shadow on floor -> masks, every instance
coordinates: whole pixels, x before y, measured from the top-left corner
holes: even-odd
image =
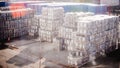
[[[8,41],[5,40],[4,42],[8,44],[6,45],[13,45],[17,47],[24,46],[38,42],[39,41],[35,41],[36,38],[37,40],[37,35],[36,37],[28,36],[21,36],[23,37],[18,37],[10,40]]]
[[[89,68],[87,67],[93,68],[91,67],[98,68],[119,68],[120,58],[120,49],[116,50],[107,54],[106,56],[101,56],[95,60],[96,64],[97,65],[94,65],[90,62],[83,66],[83,68],[87,68],[85,67]]]
[[[0,46],[0,50],[7,49],[8,47],[8,45],[6,45],[3,43],[1,43]]]
[[[40,61],[41,56],[41,52],[39,50],[41,49],[40,46],[30,46],[26,48],[17,55],[11,58],[6,62],[12,64],[13,64],[13,63],[17,66],[21,67],[24,66],[37,62],[39,59]]]
[[[40,50],[41,50],[43,49],[39,46],[37,46],[33,45],[28,47],[22,51],[17,55],[11,58],[6,62],[12,64],[14,63],[16,66],[20,66],[20,67],[28,65],[34,63],[38,61],[42,55]],[[96,64],[97,65],[94,65],[90,62],[83,66],[82,68],[119,68],[120,56],[120,49],[116,50],[106,55],[107,56],[102,56],[98,58],[95,60]]]

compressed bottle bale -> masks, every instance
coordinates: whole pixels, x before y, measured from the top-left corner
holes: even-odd
[[[14,39],[12,38],[23,36],[28,34],[28,20],[30,20],[33,16],[34,18],[34,14],[31,9],[18,9],[20,10],[16,9],[18,10],[8,11],[2,11],[0,12],[1,16],[0,20],[1,18],[0,23],[1,21],[0,25],[3,25],[1,26],[0,27],[1,30],[0,31],[0,41],[5,40],[7,40],[9,38],[10,39]],[[27,11],[27,14],[25,16],[21,17],[21,14],[20,16],[21,12],[23,11]],[[15,12],[19,12],[20,14],[16,14],[16,16],[14,19],[11,13],[17,13]]]
[[[41,41],[52,42],[53,42],[53,38],[57,36],[57,32],[53,31],[55,32],[52,31],[44,30],[39,29],[39,38]]]
[[[77,22],[76,21],[80,18],[88,16],[90,16],[95,15],[93,13],[89,13],[77,12],[71,13],[73,12],[68,12],[70,13],[66,13],[64,21],[65,23],[64,22],[63,26],[72,28],[76,28],[77,24]]]
[[[94,15],[96,16],[88,16],[81,18],[80,18],[76,21],[77,23],[77,30],[72,32],[71,41],[68,46],[68,49],[70,53],[68,56],[69,57],[68,59],[68,63],[74,65],[80,65],[84,64],[84,63],[78,62],[77,61],[78,60],[77,57],[81,58],[80,60],[79,58],[79,60],[84,62],[85,60],[85,64],[87,62],[95,59],[96,58],[98,53],[100,54],[102,53],[100,52],[105,53],[105,51],[109,52],[109,49],[110,51],[112,46],[113,46],[117,47],[113,44],[116,44],[117,38],[118,40],[117,35],[117,27],[118,29],[117,25],[119,21],[117,16],[100,15]],[[78,55],[78,52],[82,52],[82,54],[87,54],[85,55],[87,60],[83,59],[82,56]],[[94,59],[92,58],[90,57],[94,57]],[[86,51],[84,52],[81,51]],[[76,62],[75,60],[76,59]]]
[[[46,41],[50,41],[51,40],[52,42],[53,38],[52,36],[56,36],[55,37],[58,35],[58,31],[63,22],[64,13],[64,9],[61,7],[43,7],[42,10],[42,16],[41,14],[40,18],[39,22],[40,20],[39,27],[40,25],[39,32],[40,40],[42,38]],[[43,32],[40,31],[41,29],[42,31]]]

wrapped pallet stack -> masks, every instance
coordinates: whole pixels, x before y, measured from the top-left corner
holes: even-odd
[[[17,37],[23,36],[28,34],[28,27],[29,29],[28,24],[28,20],[32,18],[33,16],[34,18],[34,15],[33,10],[29,8],[24,8],[26,9],[21,9],[11,10],[1,11],[0,14],[0,23],[1,21],[0,26],[1,24],[0,29],[0,41],[7,39],[11,39]]]
[[[42,9],[42,13],[40,19],[40,24],[39,22],[40,27],[39,32],[39,37],[41,41],[43,41],[52,42],[54,37],[56,37],[58,33],[58,29],[59,29],[63,22],[64,14],[64,9],[61,7],[43,7]]]
[[[72,65],[83,65],[83,64],[88,62],[89,61],[93,60],[98,56],[97,54],[101,55],[101,54],[103,55],[104,53],[109,51],[110,49],[111,51],[111,47],[118,47],[115,45],[117,40],[118,40],[117,35],[118,34],[117,30],[117,26],[119,21],[118,17],[114,16],[101,15],[97,15],[91,16],[88,15],[88,16],[81,18],[78,17],[78,20],[73,23],[77,22],[75,23],[77,23],[77,27],[75,31],[73,32],[72,30],[70,34],[72,34],[72,35],[68,37],[72,37],[70,42],[68,46],[69,55],[68,58],[68,63]],[[64,34],[64,31],[63,32]]]
[[[77,44],[79,43],[72,40],[69,46],[68,60],[68,64],[72,65],[79,66],[79,67],[89,62],[90,58],[89,60],[89,55],[85,47],[79,44]],[[74,46],[73,47],[73,45],[74,45]]]
[[[77,21],[79,18],[83,18],[83,17],[95,15],[92,13],[86,13],[80,12],[76,12],[72,13],[74,12],[68,12],[70,13],[66,13],[64,19],[64,23],[60,29],[59,28],[59,33],[58,37],[62,38],[63,40],[64,38],[64,46],[66,50],[68,45],[69,46],[71,41],[73,38],[72,34],[73,36],[74,32],[78,31],[77,30],[77,23],[78,25]],[[60,44],[60,46],[61,46],[61,45]]]
[[[34,17],[29,20],[28,21],[29,25],[29,29],[28,33],[29,31],[29,36],[34,36],[32,37],[38,36],[39,26],[40,28],[39,24],[40,20],[39,17],[40,19],[40,15],[34,15]]]

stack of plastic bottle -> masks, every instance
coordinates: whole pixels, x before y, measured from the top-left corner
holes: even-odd
[[[77,23],[77,30],[72,33],[72,37],[73,37],[70,43],[70,45],[68,45],[69,56],[68,57],[68,63],[74,65],[82,65],[87,62],[95,59],[98,55],[98,54],[100,55],[104,55],[106,51],[107,52],[108,52],[112,50],[111,47],[116,47],[113,49],[116,49],[117,45],[116,46],[116,41],[118,40],[117,36],[118,32],[117,33],[118,29],[118,25],[117,27],[119,20],[120,19],[116,16],[100,15],[95,15],[93,16],[89,16],[81,18],[80,18],[76,21]]]
[[[39,25],[40,26],[39,31],[39,37],[41,41],[43,41],[52,42],[54,37],[56,37],[58,33],[58,31],[63,22],[64,14],[64,9],[61,7],[44,7],[42,10],[42,14],[40,18],[40,22]]]
[[[33,16],[34,18],[34,13],[32,9],[28,8],[17,8],[17,5],[16,8],[12,6],[4,6],[0,7],[1,12],[0,10],[0,23],[1,21],[0,26],[1,24],[0,29],[0,41],[10,39],[17,37],[23,36],[28,34],[28,28],[29,28],[28,24],[28,20],[30,20]]]
[[[73,36],[72,36],[75,31],[76,33],[77,29],[77,25],[78,25],[77,21],[79,18],[83,18],[87,16],[92,16],[95,14],[91,13],[86,13],[80,12],[76,12],[72,13],[74,12],[68,12],[70,13],[66,13],[64,18],[64,22],[62,26],[59,30],[59,36],[58,34],[59,37],[64,39],[64,43],[66,47],[66,45],[69,46],[70,44],[70,43],[73,38]]]

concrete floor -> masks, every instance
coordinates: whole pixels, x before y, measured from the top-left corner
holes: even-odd
[[[84,68],[88,67],[86,68],[120,68],[120,49],[115,51],[114,51],[110,53],[105,56],[102,56],[98,58],[95,60],[96,64],[97,65],[92,65],[92,63],[88,63],[82,67]]]
[[[58,49],[58,45],[54,43],[49,43],[45,42],[41,43],[42,42],[34,41],[37,39],[17,39],[19,40],[15,40],[8,43],[6,44],[13,45],[14,45],[18,47],[20,49],[12,50],[7,48],[5,49],[1,49],[0,52],[0,65],[4,66],[2,67],[5,68],[40,68],[39,65],[40,57],[44,57],[46,58],[46,62],[44,63],[46,66],[46,68],[62,68],[64,67],[58,64],[68,65],[67,62],[67,58],[68,52],[66,51],[59,51]],[[98,58],[95,62],[96,62],[96,65],[93,65],[91,62],[83,66],[82,68],[119,68],[120,64],[119,65],[120,59],[120,50],[116,50],[118,51],[113,52],[106,57],[106,56]],[[1,66],[0,68],[2,68]],[[51,61],[53,62],[50,62]]]
[[[20,49],[13,50],[6,48],[8,49],[4,49],[0,50],[0,58],[4,58],[5,59],[1,59],[0,64],[4,66],[4,68],[26,68],[26,67],[28,68],[32,67],[30,68],[37,68],[33,66],[36,66],[37,62],[41,60],[40,59],[41,57],[45,57],[47,59],[45,63],[44,63],[46,66],[46,68],[60,68],[62,67],[56,64],[55,63],[55,62],[65,64],[66,66],[67,60],[67,52],[65,51],[58,51],[58,46],[57,44],[44,42],[42,43],[34,40],[37,40],[35,39],[29,39],[31,40],[25,39],[19,39],[12,41],[6,44],[9,45],[14,45],[18,47]],[[54,62],[49,62],[49,61],[53,61]],[[64,60],[66,61],[63,61]],[[12,64],[12,67],[11,66]]]

